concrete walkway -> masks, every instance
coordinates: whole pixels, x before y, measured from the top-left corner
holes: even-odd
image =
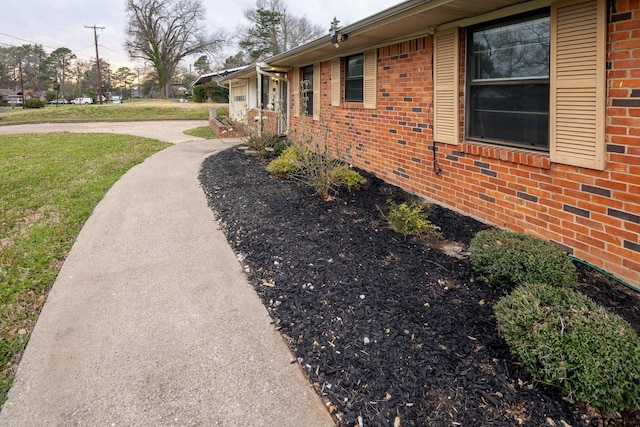
[[[75,123],[41,123],[10,125],[4,125],[0,126],[0,134],[31,133],[65,132],[80,133],[117,133],[148,137],[176,144],[188,141],[194,140],[194,137],[184,134],[184,130],[208,125],[208,121],[204,120],[172,120],[170,121],[124,122],[97,122]]]
[[[155,155],[125,174],[100,202],[82,230],[58,276],[31,337],[7,401],[0,412],[0,426],[333,426],[325,407],[310,386],[278,332],[272,327],[268,313],[247,281],[240,264],[217,226],[196,177],[202,161],[208,156],[230,145],[219,140],[204,140],[190,138]],[[138,135],[151,136],[166,125],[125,124]],[[162,132],[164,141],[181,126],[175,122]],[[191,121],[184,129],[201,125]],[[14,127],[2,126],[0,133]]]

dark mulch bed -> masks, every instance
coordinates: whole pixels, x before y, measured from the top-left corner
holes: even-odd
[[[386,207],[389,197],[399,202],[409,197],[405,192],[370,175],[366,190],[340,194],[332,201],[322,201],[298,181],[274,179],[264,171],[265,163],[234,148],[206,159],[199,176],[211,206],[261,298],[309,378],[328,405],[339,425],[354,426],[361,420],[365,426],[392,426],[398,417],[403,425],[511,426],[516,425],[588,425],[589,412],[562,399],[557,391],[532,381],[511,356],[505,342],[497,335],[492,306],[504,293],[477,280],[465,252],[473,235],[487,225],[434,204],[429,218],[441,228],[440,237],[426,240],[406,239],[390,229],[378,209]],[[588,267],[580,266],[581,290],[621,315],[640,330],[640,297]],[[629,423],[639,414],[624,414]]]

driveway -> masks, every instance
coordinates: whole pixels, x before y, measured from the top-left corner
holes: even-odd
[[[207,120],[173,120],[171,121],[142,121],[120,122],[85,122],[62,123],[38,123],[0,126],[0,134],[33,133],[67,132],[80,133],[110,133],[127,134],[152,138],[171,143],[179,143],[199,139],[195,137],[184,134],[184,130],[200,127],[209,125]]]

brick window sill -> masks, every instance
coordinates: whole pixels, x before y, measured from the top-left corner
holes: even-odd
[[[355,109],[353,110],[360,109],[364,109],[364,104],[361,102],[345,102],[341,104],[342,107],[346,109]]]
[[[514,163],[520,164],[543,169],[551,169],[551,164],[548,153],[542,153],[509,147],[505,147],[492,145],[469,141],[466,141],[459,144],[458,149],[467,154]]]

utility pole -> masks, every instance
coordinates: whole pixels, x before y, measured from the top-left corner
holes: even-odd
[[[98,77],[98,94],[99,104],[102,104],[102,90],[101,73],[99,56],[98,49],[98,42],[97,29],[105,30],[105,27],[96,27],[96,25],[90,26],[85,26],[83,27],[94,30],[94,34],[96,54],[97,67]]]
[[[26,109],[25,102],[24,88],[23,77],[22,60],[22,56],[20,52],[18,53],[19,63],[20,83],[20,87],[22,99],[22,109]]]

